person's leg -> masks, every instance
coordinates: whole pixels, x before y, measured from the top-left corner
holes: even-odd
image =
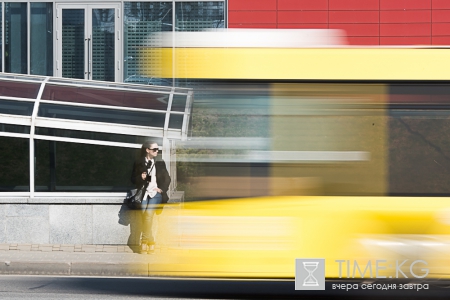
[[[145,227],[143,229],[143,241],[145,240],[147,244],[152,245],[154,244],[154,238],[152,232],[152,225],[154,213],[158,205],[162,203],[162,195],[158,192],[154,197],[149,199],[148,202],[147,208],[144,214],[144,223]]]
[[[132,252],[138,253],[141,249],[142,217],[142,211],[138,210],[131,210],[128,212],[130,215],[130,235],[128,239],[128,246],[134,251]]]
[[[142,200],[141,207],[141,213],[138,215],[141,217],[140,224],[140,229],[142,233],[141,240],[141,253],[144,252],[146,253],[148,249],[147,232],[148,232],[147,228],[152,224],[148,225],[147,215],[148,215],[147,209],[148,210],[150,198],[148,195],[147,198]]]

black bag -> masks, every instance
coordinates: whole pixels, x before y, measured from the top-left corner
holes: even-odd
[[[124,201],[128,206],[131,209],[141,209],[141,207],[142,201],[146,191],[145,184],[143,187],[139,189],[135,189],[131,190],[130,191]]]
[[[122,204],[120,209],[118,215],[119,218],[118,223],[124,226],[128,226],[131,222],[130,213],[130,207],[129,209],[128,204],[125,199],[123,204]]]

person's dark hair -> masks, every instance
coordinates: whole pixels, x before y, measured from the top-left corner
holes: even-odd
[[[146,150],[148,147],[149,149],[152,144],[157,144],[157,142],[150,140],[149,141],[145,141],[142,145],[140,152],[140,156],[143,157],[145,157],[147,154]]]

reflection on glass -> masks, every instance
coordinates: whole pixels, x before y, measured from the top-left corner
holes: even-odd
[[[184,112],[186,108],[186,104],[187,96],[185,95],[173,95],[172,105],[171,110],[173,111]]]
[[[115,17],[114,9],[93,9],[92,12],[92,80],[111,81],[115,81],[115,71],[114,67],[115,63]]]
[[[177,129],[181,129],[182,127],[183,119],[184,115],[179,115],[171,114],[170,117],[169,124],[169,128]]]
[[[146,93],[140,92],[128,91],[110,90],[79,87],[55,85],[47,84],[42,95],[42,99],[72,102],[104,105],[129,107],[150,109],[165,110],[167,109],[169,94]]]
[[[85,63],[84,59],[85,51],[85,9],[63,9],[62,14],[62,76],[68,78],[72,78],[85,79]]]
[[[148,34],[166,31],[172,31],[172,2],[124,2],[124,82],[163,85],[171,85],[171,81],[167,83],[141,76],[141,71],[142,63],[139,59],[139,48],[142,46],[153,46],[157,44],[159,36],[158,34]],[[158,58],[157,57],[145,63],[158,68]],[[145,39],[141,38],[145,35]]]
[[[53,3],[36,3],[30,2],[31,16],[30,39],[30,74],[52,76],[53,74]]]
[[[12,81],[4,80],[6,81],[0,81],[0,96],[11,97],[27,98],[36,99],[40,86],[40,84]]]
[[[0,32],[3,32],[3,27],[2,12],[3,7],[4,6],[0,5]],[[0,59],[0,71],[2,71],[2,59]]]
[[[127,135],[96,132],[75,130],[57,129],[50,128],[36,127],[35,132],[38,135],[43,135],[64,137],[82,139],[107,141],[127,143],[142,144],[150,138],[143,136]],[[161,141],[160,138],[152,138],[152,140],[158,140],[158,143],[162,143],[162,139]]]
[[[35,140],[36,169],[35,169],[36,191],[79,192],[125,192],[131,187],[130,176],[133,163],[137,150],[126,148],[59,142],[40,140]]]
[[[394,84],[389,87],[390,94],[389,101],[390,105],[400,104],[404,105],[408,104],[410,105],[417,104],[429,106],[429,105],[434,104],[450,105],[450,86],[443,84],[421,84],[419,83],[414,85],[402,84]]]
[[[5,137],[0,137],[0,191],[4,192],[19,191],[29,191],[29,139]]]
[[[225,27],[224,16],[224,2],[206,1],[201,1],[199,2],[179,2],[175,3],[175,31],[201,31],[206,29],[223,28]],[[191,79],[176,79],[174,83],[175,86],[192,87],[191,83],[195,81]],[[150,72],[156,72],[157,75],[158,70]]]
[[[33,110],[34,104],[34,102],[17,101],[11,100],[4,100],[0,99],[0,113],[3,114],[9,114],[18,115],[31,116]]]
[[[29,134],[30,132],[30,126],[17,125],[0,123],[0,132],[9,132],[16,133]]]
[[[403,196],[416,195],[450,196],[450,182],[447,177],[450,169],[450,146],[448,138],[450,134],[450,86],[446,84],[405,84],[390,84],[389,89],[389,102],[390,106],[389,117],[389,156],[388,172],[389,176],[389,195],[399,195]]]
[[[27,3],[11,3],[7,2],[5,5],[5,51],[4,55],[5,63],[5,72],[26,74],[28,73],[27,66]]]
[[[79,120],[99,122],[122,124],[157,127],[164,127],[165,113],[152,113],[144,112],[124,111],[112,109],[89,108],[83,107],[70,106],[41,103],[39,108],[38,116],[44,117],[64,119]]]
[[[176,31],[200,31],[207,28],[224,28],[224,2],[206,1],[208,2],[180,2],[176,3]]]

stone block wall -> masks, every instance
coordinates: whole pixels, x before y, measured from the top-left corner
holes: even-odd
[[[0,198],[0,243],[35,244],[77,244],[88,245],[92,244],[117,245],[137,244],[139,240],[139,231],[134,230],[134,234],[130,236],[130,226],[137,226],[141,214],[137,211],[126,210],[121,214],[122,218],[134,224],[123,225],[119,223],[119,213],[122,209],[123,197],[103,199],[95,198],[48,198]],[[173,205],[165,206],[161,214],[155,217],[154,227],[158,226],[158,219],[164,217],[164,210],[180,207],[183,200],[183,192],[175,192],[172,196],[170,201]]]

